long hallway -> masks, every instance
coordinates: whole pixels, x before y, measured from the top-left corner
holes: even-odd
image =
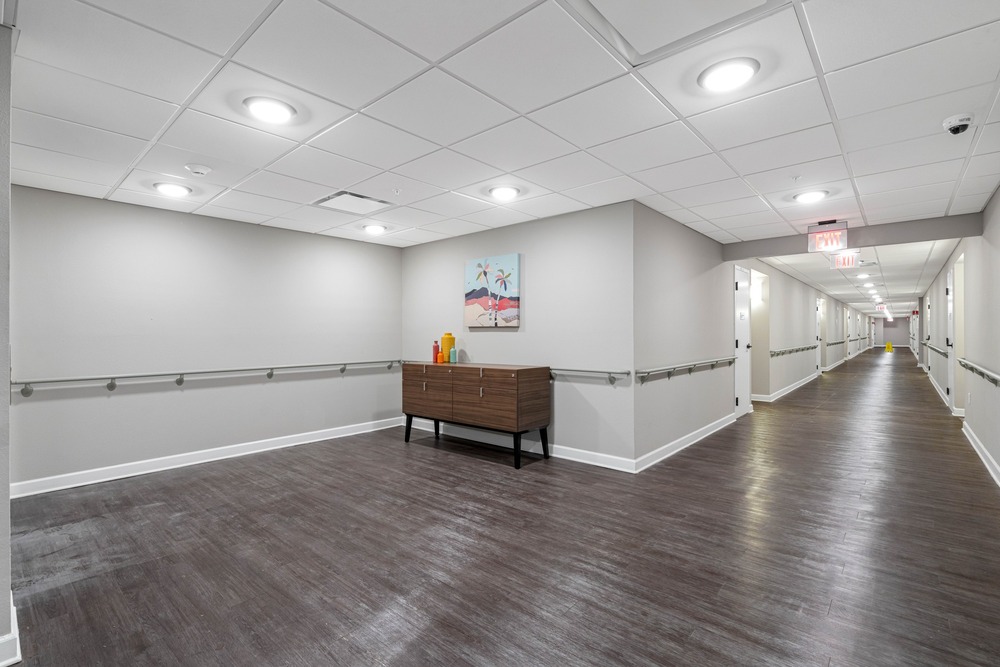
[[[13,585],[25,665],[323,665],[786,665],[790,666],[997,665],[1000,659],[1000,492],[909,351],[862,354],[773,404],[755,403],[755,412],[638,476],[560,460],[528,459],[521,471],[512,470],[509,453],[416,433],[409,446],[393,429],[12,501]]]

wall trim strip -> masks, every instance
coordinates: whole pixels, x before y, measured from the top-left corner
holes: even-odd
[[[171,469],[276,449],[306,444],[399,426],[403,424],[403,416],[297,434],[167,456],[24,481],[11,483],[10,498],[17,498]]]
[[[831,365],[821,368],[821,372],[828,372],[832,370],[845,362],[847,358],[842,358]]]
[[[946,406],[950,409],[950,402],[946,394],[944,389],[938,384],[933,375],[933,374],[928,371],[928,377],[932,385],[935,389]]]
[[[966,421],[962,426],[962,431],[982,461],[995,483],[1000,487],[1000,464],[994,459],[981,441],[972,430]]]
[[[751,396],[752,400],[766,402],[773,402],[821,376],[821,372],[816,372],[770,395],[754,394]]]
[[[694,444],[715,432],[734,423],[737,419],[734,412],[678,439],[672,442],[668,443],[649,453],[636,459],[635,464],[635,472],[640,472]]]

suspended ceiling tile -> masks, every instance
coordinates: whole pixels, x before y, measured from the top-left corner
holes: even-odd
[[[1000,152],[974,156],[970,159],[968,168],[965,177],[971,178],[989,175],[1000,174]]]
[[[196,202],[175,199],[124,189],[117,189],[108,199],[114,201],[154,208],[158,208],[182,212],[190,213],[200,205]]]
[[[255,224],[260,224],[272,219],[270,215],[265,215],[223,207],[210,205],[206,205],[196,209],[195,213],[199,215],[230,220]]]
[[[300,207],[299,203],[233,190],[225,193],[211,201],[212,205],[255,213],[272,217],[281,217]]]
[[[841,220],[852,218],[860,218],[860,207],[855,197],[843,197],[837,199],[827,200],[807,206],[796,206],[780,209],[781,216],[789,221],[814,220],[828,220],[832,219]]]
[[[950,198],[955,188],[955,182],[947,182],[935,184],[884,192],[862,196],[861,199],[866,211],[870,209],[877,210],[913,202],[919,202],[944,199]]]
[[[114,185],[124,175],[125,171],[122,166],[110,164],[33,147],[12,143],[10,161],[11,168],[82,182],[108,186]]]
[[[978,120],[984,117],[992,97],[993,85],[988,84],[946,94],[857,116],[841,121],[841,136],[845,150],[852,151],[889,144],[916,138],[944,133],[942,122],[947,118],[960,113],[973,113]]]
[[[687,208],[709,204],[745,198],[754,197],[755,193],[739,177],[676,190],[668,191],[667,195],[670,199]],[[738,211],[743,213],[752,211]]]
[[[805,188],[829,182],[843,180],[848,178],[848,172],[843,157],[839,155],[832,157],[743,176],[745,180],[758,191],[767,193],[778,192],[791,188]]]
[[[1000,6],[993,0],[963,0],[960,6],[943,3],[938,0],[881,0],[874,2],[867,0],[809,0],[804,6],[824,69],[831,71],[911,47],[980,25],[1000,19]]]
[[[187,179],[167,176],[134,168],[119,186],[119,191],[123,189],[146,194],[151,196],[162,197],[154,187],[158,183],[170,183],[179,184],[190,188],[192,192],[189,196],[177,199],[182,202],[190,202],[205,203],[223,191],[224,187],[191,178]]]
[[[170,102],[179,103],[186,99],[218,63],[219,58],[201,50],[74,0],[47,0],[43,2],[20,3],[18,7],[18,26],[21,30],[18,42],[18,55],[42,63]],[[171,68],[168,75],[162,74],[165,63]]]
[[[712,223],[705,221],[694,221],[685,225],[686,226],[693,230],[703,234],[709,234],[718,233],[722,231],[719,227]]]
[[[982,154],[996,152],[1000,151],[1000,123],[994,123],[981,128],[981,133],[975,148],[974,154]]]
[[[993,48],[1000,39],[1000,24],[992,24],[887,56],[826,75],[826,79],[836,113],[842,119],[914,101],[995,81],[1000,70],[1000,49]]]
[[[11,128],[10,141],[18,143],[116,165],[126,168],[148,146],[146,141],[25,111],[13,109],[10,116]]]
[[[795,234],[795,230],[785,222],[743,227],[727,231],[740,239],[746,241],[767,238],[773,238]]]
[[[576,93],[624,73],[626,69],[578,24],[556,2],[547,2],[528,12],[467,48],[443,63],[442,67],[519,112],[525,113]]]
[[[287,155],[268,166],[268,170],[299,179],[318,183],[333,189],[345,189],[360,181],[371,177],[379,172],[378,168],[307,146],[300,146]]]
[[[15,169],[11,169],[11,184],[24,186],[97,198],[103,198],[109,191],[109,186],[68,179],[50,175],[31,172]]]
[[[968,213],[975,213],[983,210],[991,197],[991,193],[968,195],[956,197],[947,213],[950,215],[958,215]]]
[[[383,169],[390,169],[432,152],[439,147],[435,144],[361,114],[357,114],[332,128],[310,142],[311,146],[358,161],[367,163]]]
[[[350,191],[399,205],[405,205],[443,193],[442,189],[420,182],[392,172],[384,172],[352,186]]]
[[[784,222],[780,215],[771,210],[762,210],[760,211],[722,217],[711,216],[712,222],[720,228],[725,230],[736,229],[743,227],[779,223]]]
[[[503,171],[448,149],[442,149],[396,168],[396,172],[447,190],[456,189],[483,180],[502,175]]]
[[[661,194],[653,194],[636,199],[644,205],[658,212],[673,211],[681,208],[679,205]]]
[[[508,204],[507,207],[539,218],[550,217],[588,208],[588,205],[560,194],[554,193],[538,197]]]
[[[136,167],[148,171],[185,178],[193,175],[184,165],[192,164],[209,166],[212,170],[200,179],[206,182],[227,187],[232,187],[250,175],[256,168],[252,166],[234,164],[216,157],[156,143],[137,164]]]
[[[639,73],[655,87],[681,114],[688,116],[763,94],[817,76],[793,10],[789,8],[771,16],[730,31],[663,59],[639,68]],[[702,88],[698,83],[699,76],[707,68],[719,62],[738,57],[750,57],[761,63],[758,73],[746,86],[729,93],[713,93]]]
[[[228,161],[255,167],[262,167],[284,153],[295,147],[295,142],[244,126],[188,109],[182,113],[160,139],[160,143],[194,152],[222,156]]]
[[[577,149],[572,145],[526,118],[521,117],[458,143],[453,146],[455,150],[506,171],[514,171],[572,153]]]
[[[890,206],[865,208],[866,217],[870,224],[882,223],[903,219],[917,219],[929,217],[943,216],[950,201],[946,198],[936,200],[904,203]]]
[[[586,203],[593,207],[625,201],[649,195],[654,193],[648,187],[626,176],[615,178],[567,190],[564,194],[569,197]]]
[[[633,174],[634,178],[654,189],[658,192],[664,192],[707,183],[729,179],[737,174],[721,159],[715,154],[707,155],[643,171]]]
[[[723,151],[722,155],[741,173],[755,173],[817,160],[834,156],[841,153],[838,140],[832,125],[824,125],[819,127],[812,128]]]
[[[442,215],[425,211],[410,207],[399,207],[375,213],[371,215],[371,219],[408,227],[422,227],[434,222],[438,222],[444,219]]]
[[[765,198],[777,209],[782,209],[792,207],[804,208],[808,209],[816,204],[801,204],[794,199],[795,195],[812,190],[826,191],[827,195],[822,201],[829,201],[846,197],[855,198],[855,193],[850,180],[845,180],[828,182],[815,186],[801,186],[776,192],[766,193]]]
[[[326,230],[329,226],[322,223],[314,223],[298,221],[282,218],[274,218],[260,222],[264,226],[278,228],[306,233],[310,233],[314,234]],[[196,213],[202,214],[202,209]]]
[[[958,177],[964,164],[964,159],[958,159],[857,177],[855,181],[859,191],[862,195],[938,183],[955,181]]]
[[[672,219],[683,224],[690,225],[699,222],[704,222],[703,219],[686,209],[677,209],[673,210],[662,211],[663,214]]]
[[[679,121],[665,125],[615,140],[590,148],[589,152],[625,173],[632,173],[707,154],[712,150],[684,124]]]
[[[374,2],[367,0],[328,0],[331,4],[341,9],[359,20],[432,61],[438,60],[531,5],[535,0],[492,0],[487,3],[454,2],[445,0],[394,3]]]
[[[506,174],[501,177],[492,178],[460,189],[455,192],[471,197],[475,197],[492,205],[497,203],[489,193],[490,189],[499,185],[505,185],[517,188],[519,192],[517,199],[520,201],[550,193],[550,190],[540,185],[513,174]],[[460,217],[467,218],[464,215]]]
[[[284,0],[235,55],[235,60],[254,69],[353,109],[357,109],[413,76],[425,67],[426,63],[383,37],[316,0]]]
[[[392,235],[392,239],[401,239],[407,241],[411,241],[415,243],[427,243],[446,239],[449,236],[424,229],[410,229]]]
[[[280,174],[262,170],[238,185],[236,189],[240,191],[295,202],[301,204],[309,204],[331,194],[329,187]]]
[[[154,29],[221,55],[227,52],[267,7],[271,0],[214,0],[207,2],[200,0],[172,0],[168,3],[151,1],[139,2],[132,0],[89,0],[91,4]]]
[[[968,152],[972,139],[971,133],[954,136],[943,132],[939,134],[880,147],[853,152],[848,155],[855,176],[861,176],[950,160],[964,157]]]
[[[433,69],[389,94],[365,110],[368,115],[442,145],[448,145],[511,119],[516,115],[507,108],[438,69]]]
[[[373,238],[365,233],[364,231],[353,227],[335,227],[317,232],[318,235],[327,236],[355,241],[368,242]]]
[[[593,146],[661,125],[674,120],[675,116],[633,76],[626,75],[532,113],[531,118],[553,132],[582,148]]]
[[[1000,185],[1000,174],[975,177],[966,177],[962,182],[957,192],[957,196],[963,196],[983,194],[992,194]]]
[[[150,139],[159,131],[176,110],[177,106],[157,99],[23,58],[14,58],[11,95],[13,107],[141,139]]]
[[[731,216],[768,212],[778,221],[784,222],[779,216],[768,208],[766,203],[759,197],[753,196],[739,199],[691,207],[692,211],[703,218],[714,221]]]
[[[228,63],[199,94],[190,105],[192,109],[266,132],[297,141],[303,141],[351,114],[349,109],[233,63]],[[253,117],[243,102],[251,97],[265,97],[282,101],[296,110],[295,115],[286,124],[273,124],[260,121]]]
[[[463,235],[484,231],[488,231],[489,227],[458,219],[450,219],[428,225],[424,229],[451,237]]]
[[[494,206],[477,198],[450,192],[446,192],[414,203],[413,207],[439,214],[445,217],[452,218],[460,217],[466,214],[484,210]]]
[[[535,218],[528,214],[504,207],[495,207],[493,208],[463,216],[463,219],[467,221],[493,228],[530,221]]]
[[[317,206],[303,206],[281,216],[283,219],[313,224],[327,228],[344,225],[358,220],[363,216],[360,216]]]
[[[569,189],[612,178],[621,175],[619,171],[611,167],[583,151],[579,151],[570,155],[565,156],[518,171],[517,175],[552,190],[559,191]]]

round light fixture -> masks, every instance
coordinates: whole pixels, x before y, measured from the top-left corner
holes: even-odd
[[[520,192],[518,188],[510,186],[498,186],[490,189],[489,192],[493,198],[499,201],[510,201],[516,198]]]
[[[863,284],[863,287],[868,288],[874,287],[874,283],[868,282]]]
[[[702,72],[698,78],[698,85],[712,93],[721,93],[735,90],[745,85],[759,70],[760,64],[757,60],[750,58],[735,58],[714,64]]]
[[[865,279],[870,277],[870,274],[864,273],[860,274],[856,274],[858,275],[856,277],[859,279]]]
[[[160,194],[171,197],[185,197],[191,194],[192,192],[191,188],[181,185],[173,183],[157,183],[153,186]]]
[[[877,294],[877,290],[873,289],[870,289],[868,293],[872,295],[876,295]]]
[[[261,97],[251,97],[244,100],[244,104],[253,117],[263,122],[270,124],[285,124],[296,114],[296,110],[291,106],[283,102],[271,98]]]
[[[881,302],[884,300],[880,297],[876,296],[874,299],[875,302]]]
[[[810,191],[795,195],[792,199],[801,204],[809,204],[818,202],[825,198],[829,194],[828,191]]]
[[[370,235],[376,236],[384,234],[387,230],[386,226],[378,224],[370,224],[362,226],[365,232]]]

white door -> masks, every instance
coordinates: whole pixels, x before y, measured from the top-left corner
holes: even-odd
[[[816,361],[816,371],[819,372],[822,362],[822,348],[824,344],[822,339],[823,333],[822,329],[823,311],[825,304],[824,299],[816,298],[816,322],[815,341],[817,346],[815,355]]]
[[[750,293],[751,274],[749,270],[736,265],[735,272],[735,360],[734,366],[736,403],[735,414],[737,418],[751,411],[751,386],[750,363],[751,358]]]
[[[955,368],[957,361],[954,354],[955,331],[954,310],[955,293],[954,286],[954,268],[947,273],[946,294],[947,322],[947,337],[945,343],[945,349],[949,355],[947,362],[947,391],[949,408],[954,412],[955,406],[954,392],[950,389],[955,386]]]

